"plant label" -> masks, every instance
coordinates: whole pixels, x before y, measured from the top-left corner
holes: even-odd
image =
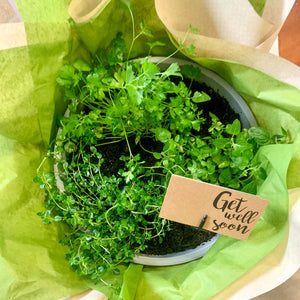
[[[256,196],[231,189],[176,175],[172,175],[160,213],[160,217],[192,226],[199,226],[204,216],[208,215],[203,226],[203,229],[242,240],[246,240],[268,204],[269,201]]]

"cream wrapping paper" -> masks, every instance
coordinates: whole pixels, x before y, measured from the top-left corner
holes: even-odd
[[[0,50],[24,46],[28,44],[27,43],[26,34],[24,24],[20,15],[16,7],[14,2],[9,1],[5,4],[3,12],[0,12]]]
[[[176,0],[168,1],[162,1],[156,0],[156,8],[160,17],[168,27],[177,31],[181,31],[185,32],[189,24],[199,29],[199,34],[208,37],[224,40],[252,47],[256,47],[261,44],[270,36],[273,31],[273,24],[265,20],[259,16],[248,1],[233,0],[229,1],[224,6],[224,1],[220,0],[202,1],[195,1],[191,0],[185,1]]]
[[[24,29],[24,25],[21,21],[17,23],[6,23],[0,24],[0,49],[5,50],[3,49],[7,49],[24,46],[27,44],[25,28]]]
[[[279,31],[284,22],[288,8],[291,9],[294,1],[285,1],[286,9],[282,9],[282,16],[279,12],[283,5],[282,1],[269,0],[264,13],[268,18],[268,23],[274,23],[272,30],[268,32],[267,37],[265,35],[266,30],[262,21],[260,21],[262,26],[254,27],[255,20],[250,17],[253,13],[252,8],[247,0],[238,1],[244,3],[243,10],[239,10],[237,15],[234,13],[235,22],[231,29],[239,32],[240,24],[244,24],[244,20],[248,21],[247,27],[255,29],[257,35],[262,35],[257,41],[261,40],[265,37],[264,41],[260,43],[252,43],[252,47],[246,46],[249,42],[245,35],[233,34],[231,36],[226,32],[226,40],[215,36],[201,34],[201,27],[215,27],[214,18],[211,23],[203,22],[194,11],[194,5],[201,11],[207,2],[211,2],[211,12],[221,14],[224,6],[232,6],[226,12],[235,12],[238,4],[232,1],[221,4],[218,0],[208,1],[201,1],[187,0],[189,1],[155,0],[157,14],[175,40],[179,38],[184,39],[189,26],[189,24],[199,29],[199,34],[189,34],[186,40],[186,45],[193,44],[196,48],[196,53],[197,57],[206,57],[236,61],[261,71],[279,80],[300,88],[300,72],[297,66],[284,60],[278,60],[277,56],[271,55],[265,51],[258,51],[255,47],[260,49],[269,51],[274,42]],[[180,17],[171,13],[175,11],[183,12]],[[222,23],[219,23],[221,35],[225,35],[222,29]],[[231,18],[229,13],[226,18]],[[200,3],[204,6],[200,8]],[[251,12],[248,17],[247,12]],[[263,45],[269,45],[267,48]]]

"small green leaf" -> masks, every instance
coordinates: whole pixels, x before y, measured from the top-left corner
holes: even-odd
[[[200,68],[198,68],[192,65],[184,65],[180,67],[183,75],[188,78],[193,80],[198,79],[202,76],[202,74]]]
[[[199,119],[192,121],[192,126],[194,130],[199,131],[200,131],[200,127],[201,123],[202,123],[200,119]]]
[[[126,83],[130,84],[131,83],[134,81],[135,77],[132,65],[128,65],[126,69],[122,71],[122,77]]]
[[[171,132],[164,128],[156,128],[155,131],[156,138],[163,143],[165,143],[171,139]]]
[[[147,61],[146,59],[142,66],[144,73],[148,78],[154,79],[155,75],[159,73],[160,71],[159,67],[156,65],[152,63]]]
[[[190,24],[189,25],[189,29],[192,33],[197,34],[199,31],[199,29],[195,27],[191,27],[193,26]]]
[[[98,73],[88,73],[90,74],[86,77],[87,85],[88,89],[92,90],[95,87],[99,86],[101,83],[101,79]]]
[[[162,157],[161,153],[155,152],[154,151],[153,156],[157,159],[161,159]]]
[[[240,133],[241,129],[241,124],[239,120],[237,119],[236,118],[232,124],[228,124],[225,129],[226,133],[227,133],[231,135],[236,135]]]
[[[123,169],[121,173],[120,171],[120,175],[124,177],[127,184],[128,183],[134,178],[134,175],[132,171],[128,171],[124,172]]]
[[[213,140],[212,141],[214,146],[218,149],[223,149],[229,141],[227,138],[217,138]]]
[[[131,84],[127,84],[126,86],[129,98],[133,104],[140,105],[142,101],[143,97],[143,91],[138,89],[137,87]]]
[[[68,142],[64,145],[64,149],[67,153],[71,153],[76,151],[77,147],[75,143],[70,141]]]
[[[120,270],[118,268],[114,268],[113,271],[113,272],[115,275],[119,275],[120,274]]]
[[[211,98],[209,95],[204,92],[202,92],[196,91],[193,96],[192,99],[193,102],[195,103],[199,103],[206,102],[212,99]]]
[[[50,182],[55,180],[55,177],[53,172],[49,172],[45,174],[44,175],[44,176],[47,182]]]
[[[151,30],[149,29],[144,29],[143,34],[147,36],[148,37],[153,38],[153,35]]]
[[[196,56],[195,49],[197,48],[193,45],[190,45],[190,46],[186,48],[186,51],[188,55],[192,56]]]
[[[150,51],[155,47],[161,47],[166,45],[165,43],[158,41],[156,41],[152,43],[148,42],[147,45],[149,46],[150,50]]]
[[[270,140],[270,136],[269,132],[265,129],[260,127],[251,127],[248,132],[249,132],[250,136],[255,140],[258,145],[264,145],[268,144]]]
[[[242,170],[243,169],[249,164],[249,159],[247,157],[243,156],[239,156],[235,157],[236,156],[232,157],[232,162],[234,163],[234,167],[236,167]]]
[[[59,77],[56,80],[59,85],[69,87],[73,85],[74,81],[75,72],[75,68],[73,66],[69,65],[65,65],[63,66],[62,66],[59,73]]]
[[[91,152],[93,153],[97,153],[97,148],[95,146],[91,146],[90,149]]]
[[[219,179],[220,183],[223,184],[229,183],[232,179],[232,173],[230,169],[231,168],[223,168],[225,169],[221,169]]]
[[[230,163],[229,159],[225,156],[218,154],[220,155],[217,155],[213,157],[213,161],[217,164],[220,169],[228,167]]]
[[[48,210],[47,211],[40,213],[37,214],[40,215],[42,219],[42,223],[46,224],[50,224],[53,219],[51,216],[51,212],[52,211]]]
[[[140,29],[143,30],[145,29],[145,23],[143,19],[140,23]]]
[[[39,176],[35,176],[33,179],[33,182],[36,183],[41,186],[42,185],[44,185],[44,183],[40,177]]]
[[[82,60],[77,60],[73,65],[77,70],[82,71],[90,71],[91,69],[90,65],[86,62]]]
[[[57,215],[57,216],[54,217],[54,221],[56,222],[60,222],[62,219],[62,217]]]
[[[182,75],[180,71],[180,67],[179,67],[178,63],[173,63],[168,67],[169,68],[162,73],[162,78],[164,79],[170,76],[178,76],[182,78]]]

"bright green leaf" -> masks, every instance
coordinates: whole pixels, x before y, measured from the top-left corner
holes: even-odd
[[[202,92],[196,91],[193,96],[192,99],[193,102],[195,103],[199,103],[206,102],[212,99],[211,98],[211,97],[204,92]]]
[[[165,43],[158,41],[156,41],[152,43],[148,42],[147,45],[149,46],[150,50],[150,52],[153,48],[157,47],[161,47],[166,45]]]
[[[192,65],[184,65],[180,67],[183,75],[188,78],[193,80],[198,79],[202,76],[202,74],[200,68],[198,68]]]
[[[199,131],[200,131],[200,127],[201,123],[202,123],[200,119],[192,121],[192,126],[194,130]]]
[[[149,62],[146,59],[142,66],[144,73],[147,77],[152,79],[156,76],[155,75],[159,73],[160,71],[159,67],[153,63]]]
[[[237,119],[236,118],[232,124],[228,124],[225,129],[226,133],[227,133],[231,135],[236,135],[240,133],[241,129],[241,124],[239,120]]]
[[[138,89],[137,87],[131,84],[127,84],[126,87],[128,94],[129,98],[133,104],[140,105],[142,101],[143,97],[143,91]]]
[[[64,149],[67,153],[71,153],[75,151],[76,151],[77,147],[75,143],[70,141],[68,142],[64,145]]]
[[[156,138],[163,143],[165,143],[171,139],[171,132],[164,128],[156,128],[155,131]]]
[[[161,159],[162,157],[161,153],[155,152],[154,151],[153,156],[157,159]]]
[[[186,51],[188,55],[192,56],[196,56],[195,49],[197,48],[193,45],[190,45],[190,46],[186,48]]]
[[[90,71],[91,69],[90,65],[86,62],[82,60],[77,60],[73,65],[77,70],[82,71]]]
[[[73,85],[74,81],[75,69],[73,66],[69,65],[65,65],[61,67],[58,78],[56,80],[59,85],[69,87]]]
[[[178,63],[172,63],[162,74],[162,78],[164,79],[170,76],[178,76],[182,78],[182,75],[180,71],[180,67],[179,67]]]

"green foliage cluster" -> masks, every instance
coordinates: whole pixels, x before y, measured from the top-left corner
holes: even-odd
[[[261,128],[242,129],[239,119],[228,125],[222,124],[216,115],[210,114],[210,119],[204,119],[200,103],[210,101],[210,97],[202,91],[192,91],[181,79],[186,76],[192,81],[200,76],[199,69],[189,65],[181,68],[175,62],[165,70],[161,70],[158,63],[151,63],[149,57],[137,60],[129,61],[123,56],[126,51],[124,40],[119,35],[110,50],[97,56],[91,64],[80,60],[71,65],[64,65],[61,69],[57,82],[65,90],[65,97],[69,104],[69,115],[60,118],[59,123],[61,128],[54,142],[54,148],[47,154],[57,164],[64,187],[63,193],[57,186],[57,179],[53,172],[48,173],[38,172],[38,176],[33,180],[46,190],[45,211],[39,213],[44,223],[61,222],[68,225],[63,243],[70,248],[67,258],[72,266],[78,273],[97,281],[108,271],[119,273],[118,265],[131,260],[135,254],[145,250],[148,241],[154,238],[163,239],[166,231],[172,229],[171,222],[158,217],[163,198],[171,175],[175,174],[256,194],[256,186],[266,175],[264,168],[254,157],[260,146],[284,140],[286,132],[281,136],[271,137],[267,131]],[[112,158],[121,162],[122,166],[118,172],[110,174],[103,170],[105,161],[101,152],[104,147],[113,146],[124,141],[128,149],[127,154]],[[135,154],[132,150],[136,144],[151,158],[152,163],[145,161],[140,154]],[[146,149],[143,145],[144,138],[153,140],[160,150]],[[209,122],[207,135],[200,134],[203,124]],[[178,83],[174,83],[174,78],[180,79]],[[150,48],[160,44],[155,42]]]

